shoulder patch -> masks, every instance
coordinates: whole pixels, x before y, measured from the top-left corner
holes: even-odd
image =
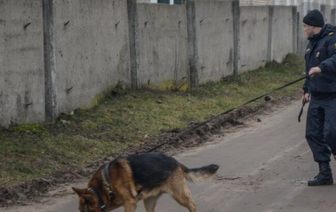
[[[330,32],[328,35],[330,36],[334,34],[334,32]]]

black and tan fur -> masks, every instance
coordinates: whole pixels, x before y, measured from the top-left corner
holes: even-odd
[[[186,184],[186,180],[194,182],[200,179],[204,179],[213,176],[219,167],[218,165],[213,165],[205,166],[200,168],[190,169],[183,165],[173,158],[160,153],[149,153],[145,154],[139,154],[116,158],[108,166],[108,174],[111,182],[107,182],[104,173],[104,166],[100,167],[98,171],[94,174],[88,183],[88,188],[82,189],[72,188],[79,196],[79,210],[82,212],[108,212],[123,205],[125,212],[134,212],[136,209],[136,205],[139,200],[143,200],[145,206],[146,212],[153,212],[158,198],[164,193],[167,193],[181,205],[189,209],[190,212],[196,212],[196,206],[191,197],[190,192]],[[102,203],[107,206],[101,209]]]

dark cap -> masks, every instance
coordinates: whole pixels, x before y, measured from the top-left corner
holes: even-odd
[[[311,26],[319,27],[323,27],[324,25],[324,18],[322,14],[319,10],[315,9],[307,13],[307,15],[303,18],[303,22],[308,25]]]

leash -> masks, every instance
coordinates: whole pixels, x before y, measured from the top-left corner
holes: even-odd
[[[298,118],[298,122],[301,122],[301,115],[302,115],[305,104],[308,102],[304,97],[302,100],[302,106],[300,110]],[[310,77],[314,75],[315,74],[310,74],[312,75],[306,76],[306,78],[308,81]]]
[[[201,123],[179,134],[166,142],[163,143],[147,151],[147,153],[152,152],[161,147],[171,142],[179,139],[183,136],[197,129],[206,124],[219,117],[229,113],[240,108],[258,100],[276,91],[280,90],[298,82],[302,80],[311,77],[309,76],[307,77],[305,76],[277,88],[269,92],[259,96],[244,103],[243,104],[236,107],[232,108]],[[112,198],[114,197],[113,189],[112,188],[110,184],[109,186],[110,180],[109,171],[110,163],[104,166],[102,171],[103,177],[104,177],[108,187],[109,187],[109,197]],[[87,189],[95,195],[96,195],[99,201],[100,209],[101,212],[105,212],[106,208],[106,204],[104,202],[102,198],[99,194],[94,188],[91,187]],[[299,123],[301,121],[300,119],[303,112],[303,109],[306,103],[305,99],[304,100],[303,98],[302,105],[298,118]]]
[[[273,90],[269,92],[259,96],[246,102],[241,105],[234,108],[228,110],[205,121],[193,127],[188,130],[178,134],[178,135],[159,145],[147,151],[147,153],[150,152],[152,152],[161,147],[171,142],[179,139],[183,136],[197,129],[215,119],[221,116],[229,113],[240,108],[258,100],[274,92],[285,88],[300,81],[309,77],[305,76],[293,81],[288,83]],[[301,110],[303,111],[303,106]]]
[[[302,101],[302,105],[298,118],[298,122],[301,122],[301,116],[303,112],[304,107],[306,103],[306,101],[304,98]]]

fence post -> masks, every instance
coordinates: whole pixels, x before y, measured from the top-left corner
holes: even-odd
[[[292,47],[293,45],[292,53],[297,53],[298,45],[297,36],[298,38],[298,18],[297,14],[298,14],[297,6],[293,6],[292,9],[292,21],[293,27],[292,25],[293,33],[293,43]]]
[[[332,9],[331,10],[331,19],[330,23],[333,25],[335,25],[336,23],[335,21],[336,17],[335,13],[336,9],[334,8]]]
[[[321,5],[320,6],[321,9],[320,10],[324,17],[325,20],[327,16],[326,11],[326,5],[323,4]]]
[[[138,87],[138,67],[137,52],[138,44],[137,39],[138,21],[137,4],[137,0],[127,0],[128,19],[129,29],[129,38],[130,54],[130,58],[131,78],[131,85],[132,89],[137,89]]]
[[[45,122],[51,122],[55,121],[57,114],[57,97],[55,81],[56,79],[55,53],[54,30],[54,19],[53,14],[54,16],[53,8],[54,0],[43,0],[43,22],[44,44],[44,55],[45,77]]]
[[[296,17],[296,24],[297,36],[296,34],[297,38],[296,36],[297,42],[297,47],[296,54],[299,54],[300,55],[302,51],[301,50],[301,46],[300,41],[301,43],[301,37],[300,35],[301,31],[300,12],[297,12]]]
[[[274,10],[274,6],[269,6],[269,18],[268,35],[268,48],[267,61],[270,62],[274,59],[273,56],[273,26]]]
[[[239,70],[240,52],[240,11],[239,0],[233,0],[232,3],[233,24],[233,67],[233,75],[234,77],[238,75]]]
[[[190,73],[190,77],[189,75],[190,80],[190,84],[191,88],[196,87],[198,84],[198,80],[197,59],[198,55],[197,50],[196,32],[195,13],[195,4],[194,0],[187,0],[186,2],[187,16],[187,21],[188,41],[189,62]]]

